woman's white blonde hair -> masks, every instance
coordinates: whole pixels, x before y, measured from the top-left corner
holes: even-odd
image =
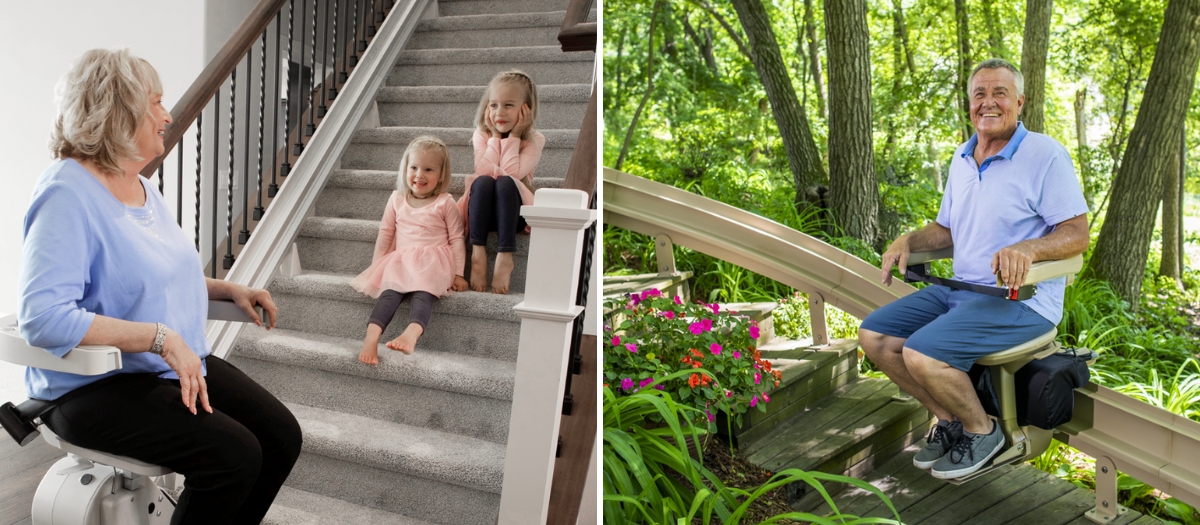
[[[530,108],[529,112],[530,124],[521,137],[522,140],[532,140],[534,133],[534,124],[536,120],[538,108],[538,101],[537,88],[530,76],[520,70],[510,70],[498,74],[490,81],[484,93],[477,110],[476,121],[478,129],[486,133],[489,129],[486,119],[487,113],[487,107],[493,91],[500,85],[509,84],[517,85],[523,88],[526,94],[525,102]]]
[[[92,160],[101,170],[112,173],[120,173],[122,160],[142,161],[136,142],[137,133],[149,111],[151,95],[162,95],[162,85],[156,70],[145,60],[131,55],[127,49],[110,50],[92,49],[76,60],[66,75],[61,78],[56,88],[57,113],[49,145],[56,159]]]
[[[441,175],[432,195],[437,195],[447,191],[450,184],[451,172],[449,151],[447,146],[443,141],[436,137],[426,135],[416,137],[407,147],[401,159],[397,181],[397,191],[406,196],[412,192],[408,184],[407,175],[411,155],[417,152],[431,152],[439,156],[442,162]]]

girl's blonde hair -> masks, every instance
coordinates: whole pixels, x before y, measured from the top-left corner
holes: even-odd
[[[92,49],[76,60],[65,76],[61,78],[56,88],[57,115],[48,145],[56,159],[93,160],[101,170],[112,173],[120,173],[122,160],[142,161],[136,142],[136,135],[149,111],[151,95],[162,95],[162,85],[156,70],[145,60],[131,55],[127,49],[110,50]]]
[[[496,75],[490,82],[486,88],[477,110],[476,120],[477,128],[482,131],[488,131],[488,126],[486,120],[488,102],[494,89],[502,84],[514,84],[524,88],[526,95],[525,103],[529,106],[530,125],[520,138],[524,140],[532,140],[538,109],[538,99],[536,85],[526,73],[518,70],[510,70]]]
[[[449,187],[451,176],[450,159],[448,147],[443,141],[435,137],[426,135],[416,137],[407,147],[401,160],[397,182],[397,191],[406,196],[411,193],[411,189],[408,185],[407,174],[410,156],[416,152],[432,152],[440,156],[442,161],[441,177],[432,195],[437,195],[446,191]]]

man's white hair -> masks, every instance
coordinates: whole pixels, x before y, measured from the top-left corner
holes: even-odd
[[[968,85],[978,71],[985,69],[998,69],[1002,68],[1011,71],[1014,75],[1017,95],[1023,95],[1024,85],[1023,75],[1016,67],[1004,59],[998,58],[990,58],[979,63],[973,70],[968,80]]]

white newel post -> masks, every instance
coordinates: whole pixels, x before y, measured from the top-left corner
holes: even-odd
[[[585,229],[596,220],[596,211],[587,209],[587,194],[583,191],[545,188],[536,192],[534,206],[522,206],[521,213],[531,227],[525,300],[513,308],[522,319],[510,423],[498,523],[505,525],[544,524],[546,520],[558,438],[573,323],[583,308],[574,304],[582,255],[581,250]]]

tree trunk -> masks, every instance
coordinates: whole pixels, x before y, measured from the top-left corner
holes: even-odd
[[[643,96],[631,120],[616,163],[614,168],[620,170],[629,149],[631,139],[638,121],[643,110],[654,90],[654,57],[655,53],[654,36],[657,24],[657,15],[664,0],[656,0],[652,8],[651,19],[648,32],[648,42],[647,46],[648,52],[646,76],[646,88]]]
[[[965,142],[973,133],[972,127],[969,116],[968,82],[972,66],[966,0],[955,0],[955,7],[959,63],[957,89],[959,96],[960,117],[962,121],[961,129],[961,141]]]
[[[989,52],[992,57],[1007,59],[1008,53],[1003,39],[1003,35],[998,22],[995,10],[995,0],[983,0],[983,10],[988,33],[988,44]]]
[[[1094,197],[1092,185],[1092,172],[1091,167],[1087,162],[1087,150],[1088,146],[1087,131],[1087,116],[1086,99],[1087,91],[1085,87],[1076,91],[1074,104],[1077,145],[1077,158],[1079,163],[1084,196],[1090,211],[1095,212]]]
[[[1024,39],[1022,51],[1021,71],[1024,77],[1025,102],[1022,121],[1029,131],[1044,132],[1045,72],[1049,38],[1049,28],[1053,10],[1053,0],[1027,0]]]
[[[697,32],[690,24],[686,12],[680,17],[686,34],[691,38],[699,53],[702,57],[706,65],[715,76],[719,76],[720,72],[713,51],[713,39],[711,31],[706,28],[701,27],[701,32]]]
[[[825,173],[804,110],[800,105],[797,98],[764,7],[760,0],[734,0],[733,4],[748,40],[752,62],[764,87],[786,152],[796,188],[796,202],[802,202],[805,188],[825,179]]]
[[[1169,157],[1178,153],[1178,134],[1183,126],[1188,100],[1193,89],[1200,57],[1200,40],[1194,36],[1200,34],[1200,0],[1170,0],[1166,9],[1162,30],[1140,107],[1118,172],[1113,184],[1107,217],[1102,227],[1091,261],[1092,270],[1098,277],[1109,281],[1120,295],[1136,308],[1158,204],[1162,195],[1162,182]]]
[[[819,117],[824,119],[827,115],[826,108],[826,101],[823,86],[820,57],[818,51],[815,22],[813,8],[813,0],[804,0],[805,8],[805,33],[807,37],[808,51],[808,59],[810,66],[810,71],[813,78],[815,89],[815,95],[818,105]]]
[[[870,245],[874,244],[878,225],[878,187],[873,164],[871,80],[870,56],[865,0],[824,0],[829,71],[830,103],[829,133],[830,201],[834,219],[847,235],[860,239]]]
[[[1164,174],[1163,184],[1161,222],[1162,233],[1159,275],[1174,278],[1177,287],[1182,288],[1182,203],[1184,167],[1183,157],[1186,146],[1186,134],[1180,133],[1181,142],[1177,151],[1171,155]]]

